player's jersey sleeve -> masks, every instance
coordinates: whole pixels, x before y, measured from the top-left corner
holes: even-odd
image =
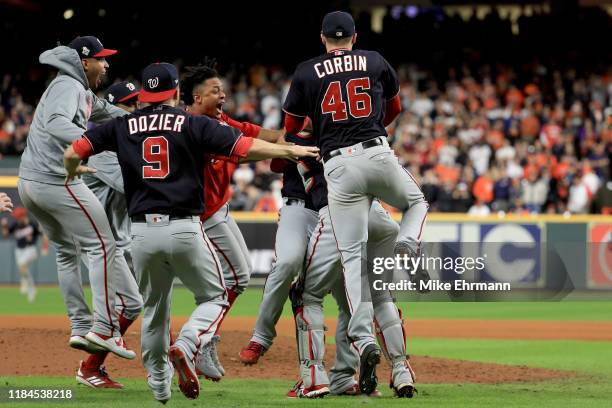
[[[97,154],[106,151],[117,151],[116,121],[114,120],[93,128],[85,132],[85,136],[91,145],[93,151],[92,154]]]
[[[384,59],[384,57],[380,56],[383,66],[381,74],[381,79],[383,90],[383,97],[387,100],[391,99],[396,96],[399,92],[399,80],[396,72],[392,66]]]
[[[242,137],[240,131],[220,122],[216,120],[210,119],[204,116],[190,116],[188,130],[189,136],[193,142],[202,153],[211,153],[215,155],[231,158],[237,145]]]
[[[291,85],[283,106],[283,111],[294,116],[304,117],[308,115],[307,99],[305,96],[305,91],[304,87],[305,83],[301,77],[299,66],[292,80]]]

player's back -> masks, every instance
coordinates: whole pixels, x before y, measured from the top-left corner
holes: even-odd
[[[239,132],[206,117],[196,117],[180,109],[166,105],[152,105],[102,126],[94,128],[86,133],[94,148],[94,152],[105,150],[116,151],[121,169],[125,187],[125,192],[130,216],[151,213],[159,213],[185,216],[202,214],[204,210],[203,185],[204,153],[208,152],[230,156],[238,139]]]
[[[348,146],[386,134],[383,123],[385,101],[394,97],[399,90],[399,83],[395,72],[381,55],[374,51],[338,49],[301,63],[296,70],[284,107],[285,112],[297,116],[309,116],[313,123],[313,132],[322,155],[334,149]]]

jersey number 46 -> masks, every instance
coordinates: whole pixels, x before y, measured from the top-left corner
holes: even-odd
[[[346,93],[349,104],[348,111],[353,118],[362,118],[367,117],[372,113],[371,96],[362,90],[370,89],[370,79],[368,77],[350,79],[346,84]],[[323,114],[332,114],[332,119],[334,122],[347,120],[348,116],[346,103],[343,99],[341,85],[340,81],[332,81],[329,85],[321,103],[321,110]]]
[[[168,140],[162,136],[156,136],[152,137],[147,137],[143,142],[143,159],[148,163],[153,165],[144,165],[142,169],[143,179],[163,179],[167,177],[170,170],[169,161]]]

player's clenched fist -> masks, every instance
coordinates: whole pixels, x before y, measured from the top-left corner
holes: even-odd
[[[0,212],[11,212],[13,207],[13,206],[12,202],[10,198],[6,193],[0,192]]]

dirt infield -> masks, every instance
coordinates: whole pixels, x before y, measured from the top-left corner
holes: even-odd
[[[67,342],[69,334],[67,318],[51,316],[2,316],[0,320],[0,375],[32,375],[65,376],[74,374],[79,360],[86,354],[69,348]],[[406,323],[409,336],[447,338],[534,339],[612,340],[612,324],[600,322],[487,321],[467,320],[413,320]],[[220,357],[225,367],[229,378],[273,378],[294,381],[297,371],[297,358],[293,336],[294,328],[291,320],[282,318],[277,328],[279,335],[275,344],[257,366],[246,367],[239,363],[237,353],[248,341],[255,318],[236,318],[228,317],[221,332]],[[411,360],[420,383],[481,383],[530,382],[569,377],[574,374],[567,372],[521,366],[512,366],[455,360],[416,355]],[[140,361],[128,361],[113,357],[108,358],[107,368],[114,377],[146,377]],[[126,340],[130,346],[139,351],[139,324],[126,335]],[[329,367],[333,365],[334,346],[328,346],[326,357]],[[379,375],[383,384],[390,373],[384,363]],[[335,321],[329,319],[326,323],[330,336],[335,329]],[[173,328],[176,332],[185,319],[173,320]]]

